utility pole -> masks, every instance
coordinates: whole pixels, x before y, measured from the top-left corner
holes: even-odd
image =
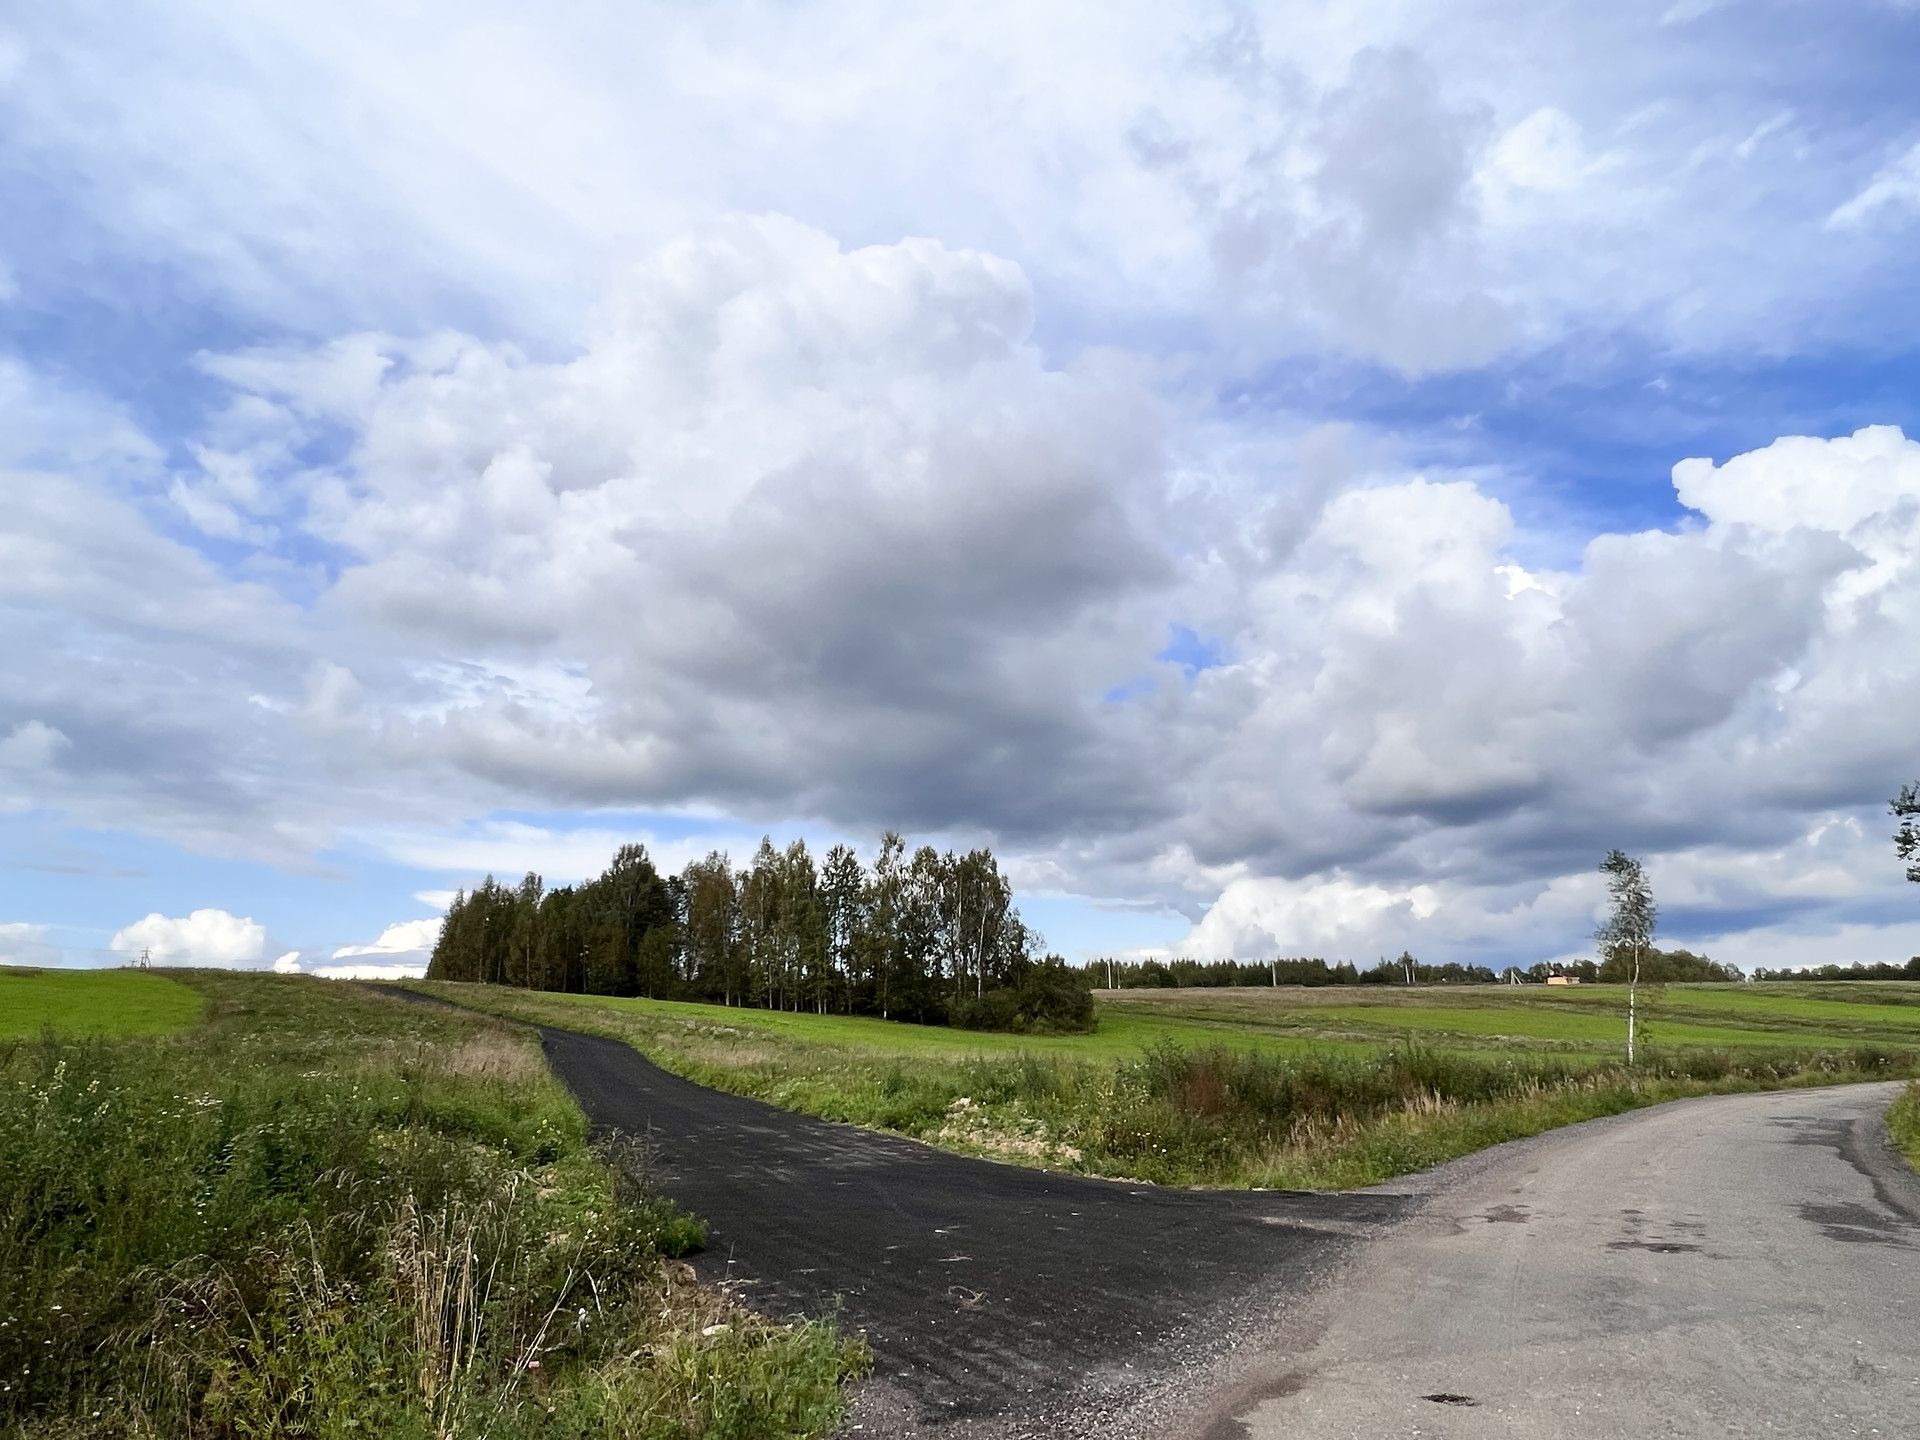
[[[150,968],[150,949],[144,946],[137,962],[137,969],[146,970]]]

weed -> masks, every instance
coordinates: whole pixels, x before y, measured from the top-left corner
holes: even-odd
[[[1916,1170],[1920,1172],[1920,1084],[1911,1084],[1888,1111],[1886,1121],[1891,1138]]]
[[[644,1166],[615,1169],[588,1149],[583,1120],[522,1033],[473,1016],[435,1012],[298,977],[187,975],[207,1002],[207,1021],[189,1036],[70,1040],[47,1035],[0,1052],[0,1436],[393,1436],[408,1439],[814,1435],[833,1428],[841,1409],[839,1381],[863,1362],[828,1326],[780,1326],[739,1311],[673,1261],[704,1233],[647,1186]]]

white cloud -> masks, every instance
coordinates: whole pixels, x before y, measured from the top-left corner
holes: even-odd
[[[1897,212],[1920,210],[1920,142],[1879,171],[1859,193],[1833,211],[1827,221],[1829,228],[1845,228],[1858,226],[1890,210]]]
[[[148,951],[156,963],[223,968],[250,964],[260,959],[266,942],[266,929],[249,918],[234,916],[222,909],[197,909],[184,918],[171,918],[155,912],[114,933],[109,948],[132,957]]]
[[[1048,886],[1179,902],[1227,946],[1294,931],[1365,949],[1402,924],[1460,946],[1544,943],[1573,912],[1530,909],[1614,842],[1669,858],[1670,883],[1709,907],[1874,898],[1872,843],[1836,862],[1795,847],[1817,817],[1861,818],[1910,762],[1918,627],[1912,443],[1884,428],[1675,468],[1697,527],[1596,535],[1577,557],[1527,562],[1512,515],[1474,475],[1401,472],[1363,430],[1281,441],[1230,402],[1372,381],[1521,354],[1587,357],[1595,333],[1692,363],[1913,328],[1916,288],[1822,229],[1834,176],[1912,141],[1905,114],[1794,91],[1792,143],[1768,143],[1784,103],[1755,36],[1717,22],[1646,38],[1647,7],[1091,6],[995,3],[886,13],[643,6],[578,29],[437,7],[243,14],[219,4],[116,16],[45,6],[20,23],[0,113],[22,173],[68,177],[44,238],[7,258],[31,294],[108,293],[131,258],[202,307],[131,368],[156,374],[210,332],[290,336],[277,350],[202,356],[194,382],[229,392],[191,433],[146,436],[124,410],[0,361],[0,610],[8,619],[0,803],[302,866],[344,834],[433,871],[586,877],[631,837],[668,862],[758,836],[742,820],[672,844],[620,833],[593,812],[656,807],[866,836],[883,825],[978,832]],[[1909,204],[1915,150],[1872,177],[1833,223],[1891,218]],[[1223,664],[1189,675],[1155,659],[1175,624],[1218,641]],[[469,819],[575,810],[581,828]]]
[[[280,974],[297,974],[302,972],[301,954],[297,951],[289,951],[276,958],[272,967],[274,972]]]
[[[1906,718],[1920,701],[1920,446],[1887,427],[1830,440],[1791,438],[1718,467],[1692,461],[1675,468],[1681,497],[1708,518],[1702,529],[1596,537],[1576,571],[1513,573],[1506,509],[1467,484],[1414,481],[1349,492],[1332,500],[1282,568],[1252,584],[1230,666],[1201,675],[1181,718],[1192,748],[1181,837],[1201,864],[1247,863],[1188,942],[1212,953],[1279,944],[1472,948],[1546,943],[1575,923],[1562,911],[1516,931],[1510,875],[1533,886],[1572,884],[1613,843],[1656,855],[1655,878],[1699,916],[1883,897],[1897,889],[1874,815],[1913,762]],[[1418,884],[1436,886],[1435,923],[1414,925],[1407,898]]]
[[[423,959],[417,961],[386,963],[360,963],[341,965],[316,965],[309,973],[321,979],[387,981],[424,978],[428,963]]]
[[[1800,436],[1783,437],[1765,448],[1743,454],[1718,467],[1705,458],[1683,460],[1673,468],[1674,485],[1681,501],[1721,525],[1745,524],[1781,534],[1797,526],[1830,531],[1854,540],[1857,527],[1920,502],[1920,441],[1907,439],[1898,427],[1882,424],[1829,440]],[[1870,534],[1861,534],[1858,541],[1873,544]]]
[[[58,948],[45,942],[48,926],[24,922],[0,923],[0,964],[24,966],[38,966],[58,963],[60,956]]]
[[[1829,62],[1810,74],[1779,58],[1797,40],[1793,25],[1649,28],[1664,6],[1379,5],[994,3],[873,12],[804,3],[779,11],[635,4],[576,27],[543,23],[525,8],[343,6],[312,14],[210,4],[98,16],[55,6],[18,21],[18,53],[31,55],[0,116],[19,152],[72,179],[64,212],[15,269],[161,258],[210,303],[272,318],[275,331],[328,334],[368,325],[412,333],[483,314],[514,334],[568,347],[605,276],[632,253],[731,212],[787,211],[847,236],[935,235],[1016,255],[1077,314],[1207,325],[1266,353],[1333,348],[1417,369],[1561,339],[1581,322],[1648,328],[1661,339],[1768,340],[1872,313],[1861,298],[1887,287],[1832,253],[1806,191],[1911,124],[1898,105],[1849,103],[1850,66],[1871,67],[1872,28],[1823,27]],[[1474,214],[1463,184],[1493,134],[1510,136],[1507,173],[1544,195],[1580,171],[1560,117],[1575,115],[1620,161],[1594,205]],[[1784,87],[1815,108],[1804,145],[1750,174],[1692,163],[1698,153],[1730,154]],[[252,525],[246,505],[183,481],[179,502],[217,531]],[[1853,204],[1876,208],[1905,182],[1890,170]],[[1684,0],[1667,17],[1705,13],[1702,0]]]
[[[19,725],[0,742],[0,768],[21,771],[44,770],[53,765],[61,752],[70,747],[71,742],[64,734],[38,720],[30,720]]]
[[[439,917],[392,923],[387,926],[378,938],[368,944],[343,946],[335,949],[332,956],[335,960],[358,956],[407,955],[430,951],[436,942],[442,922]]]
[[[1492,161],[1502,179],[1518,188],[1551,192],[1567,191],[1579,184],[1591,164],[1586,157],[1581,127],[1572,117],[1550,105],[1537,110],[1502,135],[1492,151]]]
[[[1734,963],[1749,973],[1758,968],[1797,969],[1829,964],[1842,965],[1885,963],[1902,964],[1920,952],[1920,922],[1897,922],[1884,925],[1830,922],[1823,924],[1781,924],[1707,937],[1695,948],[1717,959]]]
[[[1398,474],[1376,457],[1296,493],[1255,488],[1226,467],[1204,485],[1162,469],[1161,427],[1175,422],[1136,372],[1107,358],[1058,370],[1031,346],[1025,280],[1004,261],[921,242],[848,251],[788,220],[725,225],[640,263],[581,355],[549,363],[456,335],[249,354],[206,363],[257,401],[351,437],[341,462],[303,478],[310,531],[356,557],[303,619],[203,573],[201,616],[248,613],[265,682],[185,696],[171,724],[233,795],[227,822],[271,811],[283,845],[345,829],[390,859],[445,873],[586,879],[627,839],[645,840],[665,866],[758,837],[735,821],[671,842],[606,826],[422,823],[416,816],[505,797],[524,809],[623,805],[814,818],[789,828],[863,836],[884,827],[983,834],[1047,887],[1141,896],[1207,915],[1196,946],[1383,945],[1415,923],[1428,948],[1564,946],[1571,911],[1539,907],[1617,842],[1660,856],[1787,846],[1817,816],[1858,816],[1910,761],[1900,720],[1919,699],[1920,447],[1889,426],[1831,439],[1792,437],[1724,463],[1681,461],[1674,484],[1704,523],[1667,532],[1601,534],[1563,571],[1517,561],[1511,512],[1470,479]],[[18,743],[84,736],[58,753],[64,777],[114,730],[70,695]],[[1153,660],[1175,620],[1217,638],[1222,663],[1190,674]],[[1738,903],[1799,904],[1795,881],[1774,870]]]
[[[360,841],[400,863],[420,869],[475,876],[489,873],[510,882],[529,872],[539,874],[549,885],[570,884],[594,878],[605,870],[620,845],[643,843],[657,866],[674,871],[715,849],[737,851],[756,845],[758,837],[737,829],[662,840],[644,831],[589,828],[560,830],[514,821],[486,821],[457,832],[438,830],[360,832]],[[443,910],[453,897],[453,890],[419,892],[414,898]]]

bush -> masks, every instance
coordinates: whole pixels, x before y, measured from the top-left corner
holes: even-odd
[[[1014,967],[1013,984],[960,1000],[949,1008],[950,1023],[959,1028],[1029,1034],[1087,1033],[1095,1028],[1094,1004],[1087,974],[1069,968],[1059,956],[1048,955],[1044,960]]]

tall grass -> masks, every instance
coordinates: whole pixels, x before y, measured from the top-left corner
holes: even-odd
[[[1335,1188],[1373,1183],[1552,1127],[1691,1094],[1920,1075],[1920,1050],[1869,1045],[1649,1050],[1637,1065],[1530,1048],[1460,1050],[1401,1038],[1370,1051],[1336,1050],[1277,1053],[1226,1046],[1185,1046],[1167,1039],[1121,1059],[1075,1057],[1054,1051],[902,1054],[674,1017],[662,1009],[571,1004],[489,987],[444,987],[442,993],[498,1011],[623,1038],[666,1067],[694,1080],[815,1115],[885,1129],[992,1158],[1166,1184]]]
[[[1916,1170],[1920,1170],[1920,1084],[1910,1085],[1889,1110],[1886,1120],[1890,1136]]]
[[[582,1119],[519,1035],[477,1018],[435,1014],[297,978],[195,976],[210,1000],[208,1022],[183,1038],[68,1041],[51,1036],[0,1046],[0,1434],[15,1436],[387,1436],[439,1440],[484,1436],[780,1437],[825,1433],[840,1415],[839,1379],[860,1359],[822,1325],[775,1325],[738,1311],[672,1259],[701,1241],[701,1228],[588,1149]]]

